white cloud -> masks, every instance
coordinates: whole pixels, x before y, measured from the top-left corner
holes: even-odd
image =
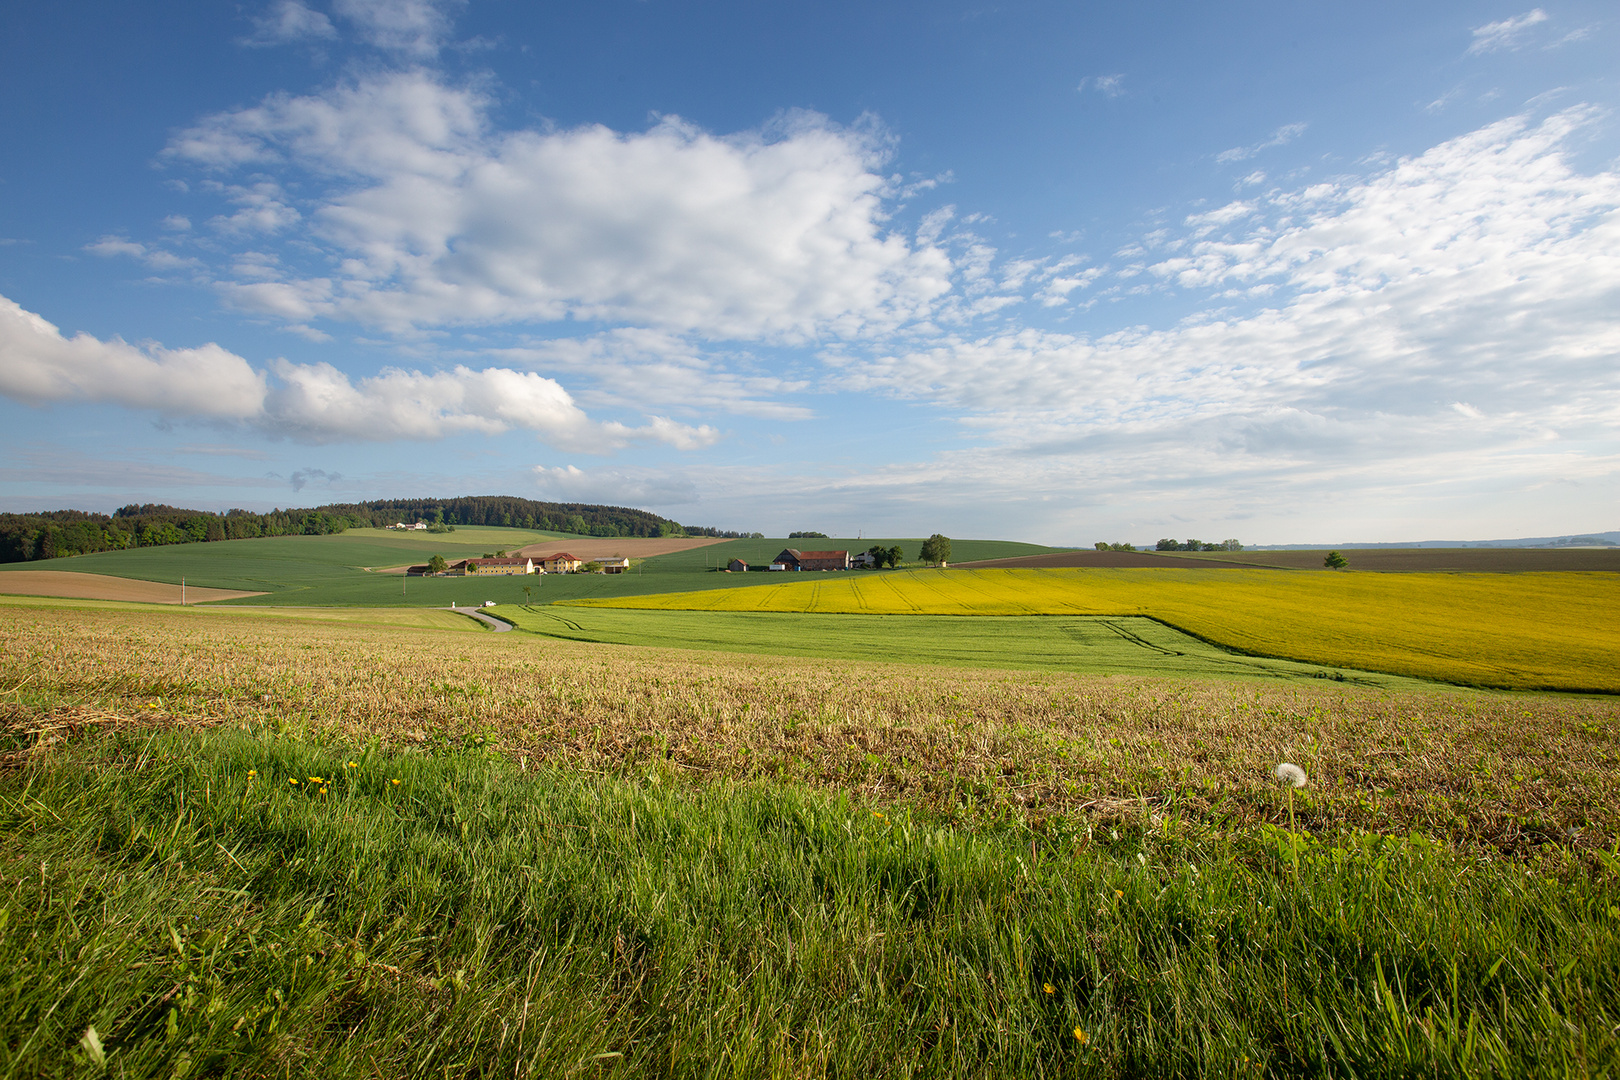
[[[520,347],[493,349],[482,354],[496,361],[539,370],[568,372],[573,383],[588,381],[592,387],[579,393],[591,406],[731,413],[783,421],[806,420],[813,414],[809,408],[776,400],[783,395],[802,392],[810,388],[811,370],[793,379],[746,356],[715,354],[678,335],[646,328],[620,328],[585,337],[538,341]]]
[[[1291,123],[1278,128],[1269,139],[1248,147],[1231,148],[1216,155],[1217,162],[1223,163],[1246,160],[1255,156],[1264,150],[1283,145],[1293,141],[1307,129],[1307,123]]]
[[[301,41],[331,40],[338,35],[326,15],[310,8],[298,0],[277,0],[263,14],[252,18],[254,32],[239,43],[252,47],[265,47]]]
[[[1089,89],[1100,93],[1109,98],[1117,98],[1125,93],[1123,86],[1124,74],[1113,74],[1110,75],[1089,76],[1083,79],[1077,88],[1078,92],[1085,92]]]
[[[1512,50],[1521,47],[1526,31],[1548,19],[1548,15],[1538,7],[1524,14],[1499,21],[1488,23],[1473,29],[1472,34],[1473,39],[1467,51],[1470,55],[1480,55],[1502,50]]]
[[[334,0],[334,12],[354,24],[366,42],[377,47],[419,59],[429,59],[436,55],[449,35],[451,27],[450,8],[459,8],[463,4],[449,0]]]
[[[109,402],[170,415],[236,420],[251,419],[259,415],[266,390],[265,376],[241,358],[212,343],[195,349],[137,348],[119,339],[103,342],[85,333],[65,339],[56,326],[0,296],[0,394],[30,404],[66,401]]]
[[[1136,328],[1096,337],[1027,330],[947,338],[866,361],[831,356],[854,386],[937,403],[964,416],[968,430],[995,450],[953,453],[950,467],[986,478],[1012,460],[1053,462],[1126,497],[1134,476],[1142,489],[1208,486],[1245,491],[1259,504],[1267,482],[1283,492],[1336,476],[1357,499],[1392,486],[1391,467],[1410,491],[1518,477],[1526,482],[1613,476],[1620,453],[1620,173],[1578,174],[1565,157],[1563,145],[1594,114],[1577,108],[1536,123],[1517,117],[1452,140],[1367,178],[1285,192],[1188,218],[1186,250],[1151,267],[1155,275],[1189,288],[1272,287],[1279,300],[1248,315],[1214,310],[1171,330]],[[1239,231],[1211,237],[1221,224]]]
[[[718,137],[671,116],[640,133],[618,133],[598,125],[566,130],[496,132],[486,118],[491,101],[473,89],[450,87],[428,72],[377,75],[310,97],[272,96],[257,106],[211,117],[174,139],[167,156],[218,170],[296,173],[313,195],[302,239],[320,244],[335,266],[317,276],[221,286],[235,305],[301,323],[320,318],[346,320],[400,334],[434,326],[585,320],[632,323],[719,339],[800,342],[826,336],[859,337],[922,317],[950,287],[951,261],[923,235],[915,243],[886,229],[888,181],[878,173],[888,142],[868,126],[845,128],[813,113],[789,113],[764,129]],[[291,221],[273,217],[264,225],[285,228]]]
[[[529,430],[554,447],[588,453],[608,452],[634,441],[661,442],[683,450],[711,444],[720,436],[714,428],[681,424],[662,416],[650,416],[643,427],[591,421],[559,383],[530,372],[459,366],[450,371],[429,373],[391,368],[357,382],[327,363],[300,364],[277,358],[264,371],[213,343],[194,349],[167,349],[154,344],[138,348],[117,339],[104,342],[84,333],[66,339],[56,326],[0,296],[0,394],[33,405],[57,402],[104,402],[179,417],[245,422],[273,433],[315,442],[435,439],[466,432],[494,434],[514,429]]]

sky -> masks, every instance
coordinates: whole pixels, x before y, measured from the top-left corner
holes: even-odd
[[[594,0],[589,5],[473,0],[257,0],[215,5],[65,1],[8,8],[0,48],[0,510],[98,509],[151,501],[213,511],[481,493],[644,507],[684,523],[745,531],[1005,538],[1066,545],[1192,537],[1259,544],[1513,537],[1620,529],[1620,14],[1610,2],[1366,4]]]

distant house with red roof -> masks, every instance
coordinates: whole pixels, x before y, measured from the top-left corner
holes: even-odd
[[[787,570],[809,571],[832,570],[846,570],[850,568],[850,557],[847,550],[831,551],[803,551],[796,549],[785,549],[773,562],[782,564]]]
[[[570,573],[575,572],[583,565],[584,561],[568,553],[564,552],[545,556],[541,560],[540,564],[544,573]]]

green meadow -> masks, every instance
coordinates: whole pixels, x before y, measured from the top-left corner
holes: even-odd
[[[921,540],[737,540],[636,561],[633,572],[622,575],[553,575],[501,578],[411,578],[375,573],[374,569],[424,562],[436,552],[451,560],[577,537],[566,534],[488,527],[458,527],[454,533],[402,533],[368,528],[327,536],[276,537],[164,546],[0,565],[0,594],[6,571],[43,570],[90,573],[163,582],[264,593],[225,604],[390,607],[442,607],[495,601],[506,604],[620,596],[761,584],[767,573],[732,574],[717,570],[734,557],[763,565],[785,547],[818,544],[863,550],[873,544],[898,545],[914,560]],[[994,558],[1054,550],[1036,545],[1002,541],[957,541],[958,558]]]
[[[689,785],[666,769],[604,778],[564,768],[525,769],[476,738],[426,754],[324,744],[258,730],[99,736],[0,780],[0,1074],[7,1076],[588,1076],[737,1077],[1604,1076],[1620,1055],[1620,913],[1609,885],[1456,854],[1425,840],[1353,834],[1328,841],[1278,828],[1227,834],[1170,813],[1093,828],[1074,820],[1033,832],[1017,824],[954,828],[928,815],[779,783]]]
[[[1086,673],[1287,680],[1316,679],[1407,689],[1427,684],[1401,677],[1237,654],[1199,640],[1152,619],[1143,617],[848,615],[753,612],[666,611],[562,606],[506,606],[491,611],[523,631],[566,640],[738,653],[740,662],[765,663],[770,656],[833,657],[867,661]]]

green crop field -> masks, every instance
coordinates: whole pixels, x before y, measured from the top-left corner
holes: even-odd
[[[920,540],[736,540],[636,561],[633,573],[618,575],[584,574],[477,578],[414,578],[406,581],[396,574],[375,574],[371,569],[423,562],[437,552],[450,560],[502,550],[512,551],[541,541],[577,539],[570,535],[501,528],[460,527],[453,533],[437,534],[364,529],[327,536],[296,536],[175,545],[0,565],[0,575],[7,571],[41,570],[89,573],[196,586],[257,592],[265,595],[224,602],[251,605],[448,607],[494,600],[506,604],[756,585],[766,573],[732,574],[714,570],[734,557],[763,564],[787,546],[822,545],[865,549],[873,544],[898,545],[914,559]],[[1016,542],[963,540],[954,545],[979,559],[1055,550]]]
[[[835,580],[773,583],[762,588],[580,601],[580,605],[672,610],[981,616],[1030,615],[1147,615],[1214,642],[1249,653],[1476,685],[1604,692],[1620,692],[1620,575],[1603,572],[1499,574],[1335,574],[1268,570],[1035,570],[995,569],[887,573]]]
[[[1237,654],[1209,644],[1145,617],[1005,617],[971,618],[918,615],[843,615],[710,611],[660,611],[553,605],[542,607],[499,606],[491,611],[524,631],[569,640],[752,654],[754,664],[769,656],[812,656],[874,661],[1084,673],[1285,680],[1324,679],[1406,690],[1422,684],[1410,679]]]

